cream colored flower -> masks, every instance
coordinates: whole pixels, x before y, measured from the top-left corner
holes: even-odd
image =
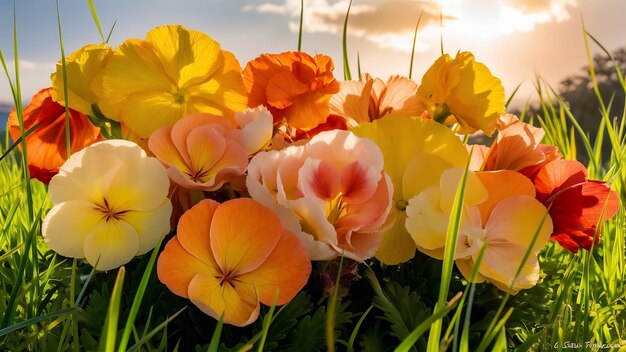
[[[61,255],[76,258],[84,258],[99,270],[109,270],[127,263],[135,256],[143,254],[153,249],[161,237],[170,230],[169,222],[172,206],[167,196],[169,185],[169,180],[165,169],[157,159],[148,157],[144,151],[134,143],[122,140],[109,140],[94,144],[72,155],[61,167],[58,175],[52,178],[49,187],[49,195],[54,205],[45,218],[42,225],[42,234],[49,247]]]

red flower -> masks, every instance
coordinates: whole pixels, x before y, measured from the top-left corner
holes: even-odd
[[[619,211],[620,205],[616,192],[612,191],[608,183],[600,181],[588,180],[586,168],[577,161],[560,159],[548,162],[537,174],[534,180],[537,193],[537,199],[544,203],[548,209],[554,225],[554,231],[551,238],[557,241],[564,248],[574,253],[580,248],[590,250],[595,235],[597,245],[600,237],[600,228],[596,228],[600,222],[611,218]]]
[[[31,102],[23,111],[24,123],[25,132],[37,125],[39,125],[25,140],[28,153],[28,165],[31,177],[39,180],[44,183],[48,184],[51,178],[58,173],[60,167],[67,159],[65,129],[65,107],[53,101],[51,97],[51,88],[45,88],[34,95]],[[92,125],[87,116],[77,111],[70,109],[70,148],[72,153],[76,152],[93,143],[102,140],[99,129]],[[18,140],[21,136],[15,108],[9,115],[8,124],[9,132],[13,141]]]

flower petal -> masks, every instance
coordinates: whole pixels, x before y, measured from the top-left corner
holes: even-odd
[[[134,227],[139,236],[139,242],[137,255],[141,255],[146,253],[155,247],[159,240],[165,236],[170,231],[170,218],[172,211],[172,205],[169,199],[165,198],[161,205],[155,209],[147,211],[130,211],[122,215],[122,219]]]
[[[206,199],[201,201],[183,214],[180,219],[177,228],[177,237],[181,245],[185,250],[198,259],[204,262],[209,266],[217,268],[213,253],[211,249],[210,240],[212,235],[211,230],[211,226],[215,212],[220,204],[210,199]]]
[[[169,190],[169,180],[166,170],[156,158],[141,158],[134,160],[125,162],[112,177],[108,191],[103,195],[112,209],[123,211],[133,210],[142,211],[146,211],[154,209],[160,206],[166,198]],[[136,177],[139,175],[143,177]]]
[[[216,261],[224,273],[235,272],[239,275],[249,272],[259,267],[267,258],[278,242],[283,230],[279,218],[270,210],[254,200],[245,198],[240,198],[228,201],[220,205],[215,211],[211,225],[211,232],[210,245]]]
[[[282,305],[288,303],[303,287],[306,283],[311,272],[311,263],[308,259],[304,248],[294,234],[288,231],[284,231],[281,236],[274,249],[264,262],[258,268],[239,277],[241,281],[252,283],[256,290],[259,297],[260,302],[266,305]],[[276,293],[276,301],[273,301]]]
[[[182,246],[179,241],[177,235],[167,243],[163,251],[159,256],[157,263],[157,273],[159,280],[163,283],[175,294],[188,299],[188,288],[194,276],[199,273],[205,273],[212,276],[217,275],[216,267],[212,267],[192,255],[186,250]]]
[[[80,200],[73,200],[58,204],[49,211],[43,221],[42,226],[42,235],[47,245],[53,250],[61,255],[74,258],[81,258],[85,257],[83,246],[83,242],[87,236],[103,218],[103,214],[97,210],[91,203]]]
[[[406,213],[402,211],[399,211],[392,207],[387,221],[391,224],[389,227],[383,227],[387,229],[381,234],[382,238],[382,242],[376,254],[376,258],[388,265],[393,265],[405,262],[414,257],[415,253],[415,244],[411,236],[407,231],[405,227]]]
[[[258,318],[260,307],[258,299],[256,296],[253,285],[248,283],[237,282],[234,287],[227,283],[223,283],[216,277],[202,273],[199,273],[192,279],[188,289],[188,295],[193,304],[205,313],[219,321],[223,314],[224,323],[231,324],[237,326],[244,326],[250,324]]]
[[[98,270],[104,271],[113,269],[125,264],[132,260],[137,254],[139,246],[139,237],[136,230],[129,224],[123,221],[113,220],[99,222],[85,238],[84,243],[84,249],[85,259]]]
[[[483,186],[487,189],[488,195],[487,200],[479,205],[480,212],[484,223],[488,218],[495,206],[501,201],[509,197],[519,195],[525,195],[535,198],[535,187],[529,179],[523,175],[517,172],[509,170],[502,170],[493,172],[477,172],[476,175],[480,180]]]

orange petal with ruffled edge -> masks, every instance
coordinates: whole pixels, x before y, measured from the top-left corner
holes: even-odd
[[[163,251],[159,256],[157,264],[157,273],[159,280],[165,284],[173,293],[184,298],[188,298],[188,288],[193,278],[199,273],[206,273],[210,275],[216,275],[217,271],[205,262],[190,254],[181,244],[177,235],[168,242]]]
[[[274,249],[261,266],[250,272],[239,277],[241,281],[253,283],[260,301],[266,305],[282,305],[288,303],[303,287],[306,283],[311,272],[311,263],[308,259],[305,249],[295,235],[288,231],[283,231],[281,236]]]
[[[275,247],[281,236],[283,230],[279,219],[272,211],[252,199],[241,198],[228,201],[220,205],[215,211],[211,225],[211,233],[210,244],[216,262],[224,274],[234,271],[239,275],[252,271],[260,266],[267,258]]]

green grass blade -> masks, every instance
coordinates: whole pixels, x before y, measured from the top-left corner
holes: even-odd
[[[347,45],[347,31],[349,15],[352,3],[352,0],[350,0],[349,4],[345,18],[343,29],[342,49],[343,51],[343,64],[344,80],[347,81],[352,79],[349,64]]]
[[[110,40],[112,34],[116,25],[117,21],[118,20],[115,20],[109,32],[105,41],[105,43],[108,43]]]
[[[473,147],[472,149],[461,180],[457,188],[448,225],[444,254],[444,258],[438,298],[435,310],[441,309],[445,304],[446,299],[449,292],[450,283],[452,278],[452,272],[454,264],[458,234],[460,229],[461,221],[463,210],[465,190],[469,171],[469,162],[473,151]],[[435,320],[430,332],[427,350],[431,352],[436,352],[440,350],[439,343],[441,335],[442,320]]]
[[[441,11],[440,14],[440,48],[441,56],[443,56],[445,52],[444,50],[443,37],[443,11]]]
[[[421,323],[410,333],[408,337],[404,339],[400,345],[393,351],[397,352],[408,352],[422,335],[427,331],[432,328],[436,321],[439,321],[446,315],[455,307],[459,297],[459,294],[446,305],[439,309],[428,318]]]
[[[64,99],[65,117],[65,129],[66,151],[66,159],[69,159],[71,152],[71,139],[70,122],[68,85],[66,59],[64,48],[64,44],[63,39],[59,5],[59,0],[56,0],[57,21],[58,25],[58,31],[60,47],[61,55],[62,70],[63,88]]]
[[[105,40],[100,22],[97,13],[93,0],[88,0],[88,4],[90,9],[91,14],[97,28],[99,34],[103,42],[105,42]]]
[[[276,304],[278,297],[279,293],[279,289],[277,288],[274,296],[272,305],[271,305],[268,313],[264,316],[263,323],[263,327],[261,332],[261,336],[257,350],[258,352],[262,352],[264,348],[268,332],[270,327],[273,320]]]
[[[71,314],[78,309],[74,307],[70,307],[63,309],[44,315],[35,317],[18,323],[8,327],[0,330],[0,337],[4,336],[10,333],[12,333],[18,330],[46,320],[58,317],[66,316]]]
[[[413,66],[414,62],[415,49],[417,36],[420,22],[421,22],[422,16],[424,12],[424,10],[422,10],[419,16],[415,27],[413,39],[412,46],[410,61],[409,74],[407,78],[412,79]]]
[[[207,352],[218,352],[219,350],[219,346],[223,324],[223,315],[222,315],[219,320],[217,325],[213,332],[213,333]]]
[[[303,25],[304,5],[304,0],[301,0],[299,26],[298,38],[298,42],[297,51],[301,51],[302,45]]]
[[[356,339],[359,330],[365,319],[374,307],[373,305],[370,305],[368,309],[362,314],[354,328],[351,334],[348,342],[347,351],[349,352],[353,352],[354,350],[354,343]]]
[[[137,315],[150,278],[152,274],[154,266],[158,256],[159,250],[165,237],[162,237],[152,251],[152,253],[134,297],[133,301],[118,348],[118,351],[122,352],[126,350],[134,324]]]
[[[121,299],[123,290],[123,286],[125,275],[125,267],[123,266],[119,268],[116,280],[112,292],[102,332],[98,351],[111,352],[115,350],[115,345],[116,341],[118,324],[120,312]]]
[[[326,314],[326,335],[327,351],[331,352],[335,352],[335,338],[334,334],[335,322],[336,309],[339,299],[338,295],[343,264],[344,256],[342,252],[337,273],[333,295],[329,299]]]
[[[513,91],[509,98],[508,99],[505,105],[506,108],[508,108],[508,107],[520,88],[522,86],[523,82],[520,82]]]
[[[137,350],[145,343],[157,333],[163,329],[173,320],[184,311],[187,307],[184,307],[178,311],[170,317],[156,327],[151,332],[147,334],[140,340],[134,345],[129,348],[127,352],[133,352]]]
[[[11,151],[15,149],[19,144],[21,144],[24,139],[40,126],[40,124],[38,123],[25,132],[25,134],[19,137],[0,157],[0,162],[11,153]]]

